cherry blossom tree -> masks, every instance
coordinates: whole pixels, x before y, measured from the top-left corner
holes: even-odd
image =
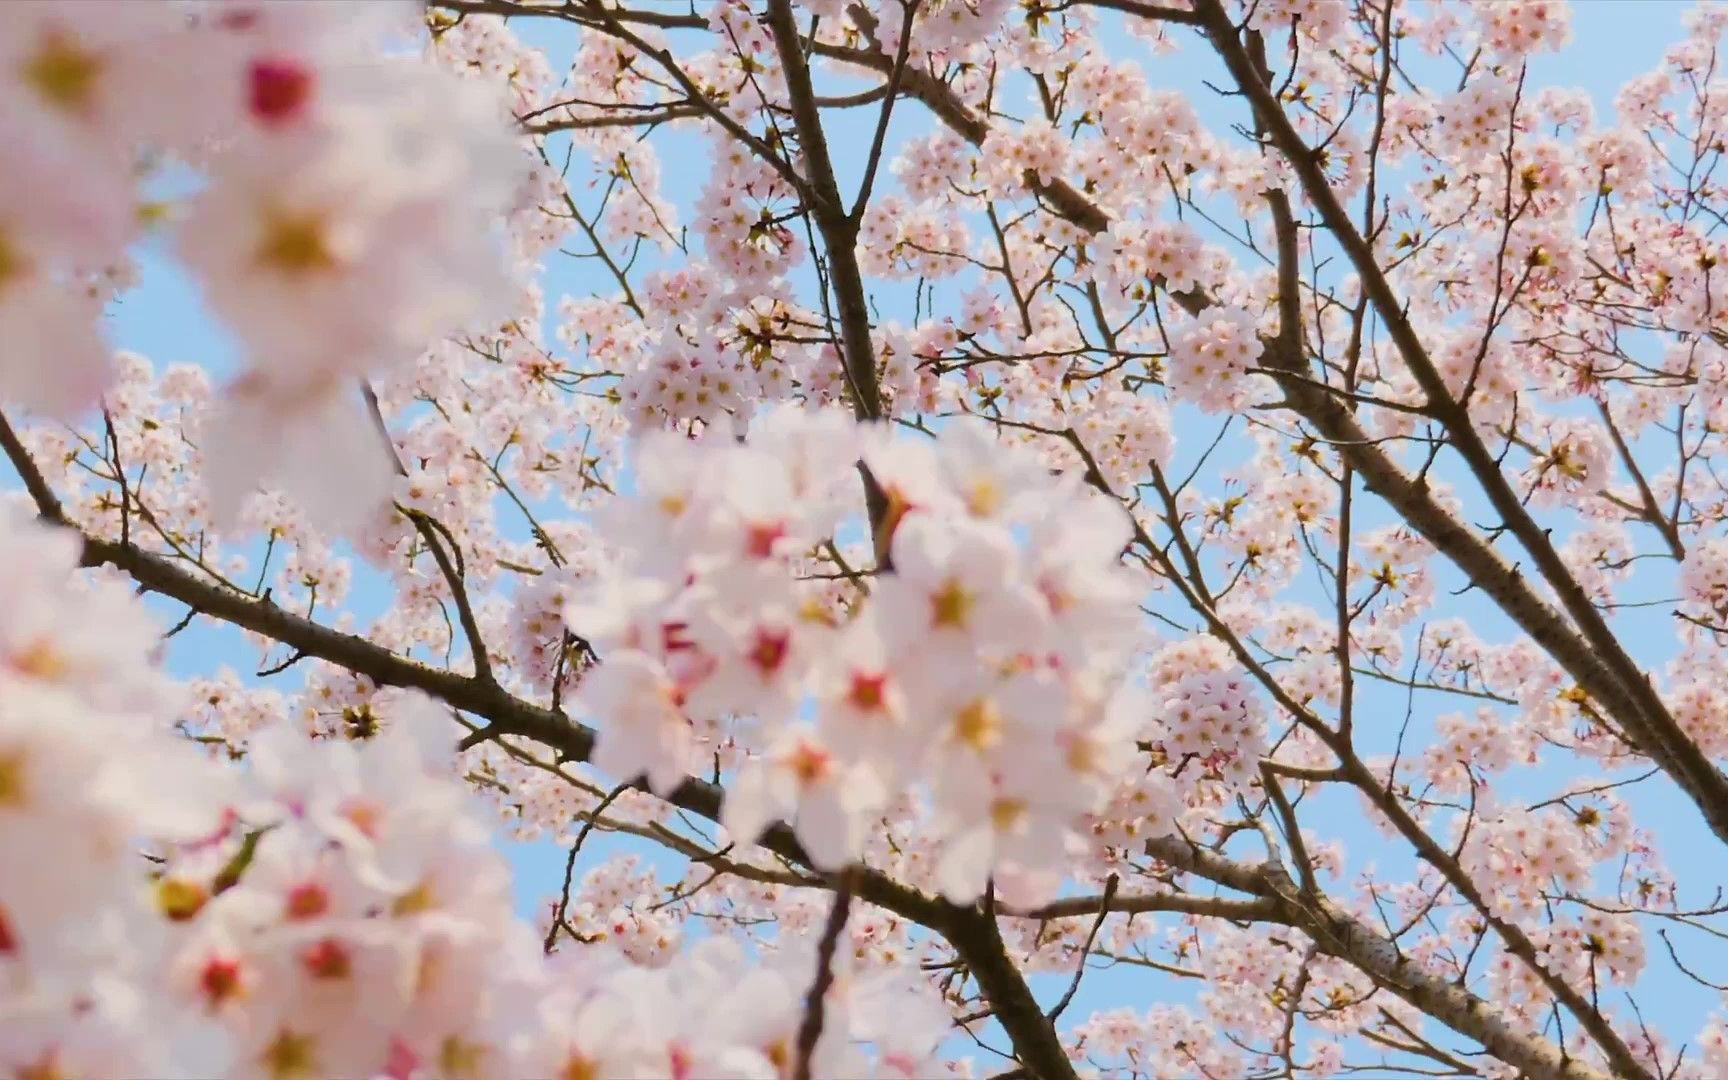
[[[1728,1074],[1722,848],[1728,841],[1728,485],[1727,239],[1728,80],[1717,74],[1728,9],[1705,5],[1608,107],[1544,74],[1569,43],[1571,13],[1553,0],[438,0],[433,4],[13,0],[0,16],[0,447],[18,476],[0,516],[0,1068],[20,1077],[149,1075],[299,1077],[1285,1077],[1360,1074],[1651,1080]],[[125,352],[103,315],[138,294],[142,252],[175,260],[238,346],[238,364]],[[562,848],[562,888],[519,919],[500,836]],[[1174,56],[1204,76],[1168,86]]]

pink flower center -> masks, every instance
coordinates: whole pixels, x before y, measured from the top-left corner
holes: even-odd
[[[765,676],[770,676],[782,666],[789,650],[789,636],[785,631],[775,632],[759,630],[750,653],[751,663]]]
[[[808,786],[822,780],[828,773],[832,760],[826,749],[809,743],[800,743],[791,755],[790,765],[793,772],[802,785]]]
[[[883,674],[873,674],[853,673],[848,700],[857,709],[868,712],[878,710],[884,707],[887,676]]]
[[[224,958],[213,958],[207,961],[200,975],[200,988],[212,1008],[236,996],[240,992],[241,980],[240,964],[236,961]]]
[[[302,112],[312,93],[314,78],[312,71],[298,61],[266,58],[253,62],[249,71],[250,94],[250,109],[253,116],[267,125],[278,125],[293,119]]]
[[[751,558],[766,559],[772,555],[775,543],[787,535],[783,524],[778,522],[752,523],[748,529],[746,539],[746,552]]]
[[[302,955],[302,963],[310,976],[320,979],[338,979],[348,977],[352,969],[352,961],[349,949],[335,938],[326,938],[307,948]]]
[[[287,917],[291,920],[302,920],[316,917],[325,913],[329,906],[329,895],[323,885],[317,882],[307,882],[296,886],[289,891],[285,905]]]

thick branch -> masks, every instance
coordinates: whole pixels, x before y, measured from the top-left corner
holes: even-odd
[[[1313,425],[1360,477],[1365,488],[1382,499],[1442,553],[1569,674],[1579,687],[1637,732],[1648,726],[1637,721],[1653,701],[1661,725],[1683,739],[1645,679],[1623,680],[1602,661],[1622,651],[1609,634],[1610,652],[1578,634],[1496,550],[1435,500],[1425,480],[1409,476],[1360,425],[1330,389],[1306,379],[1301,354],[1292,355],[1276,341],[1268,341],[1267,364],[1285,392],[1287,405]],[[1728,841],[1728,781],[1688,740],[1677,744],[1672,738],[1638,746],[1666,770],[1700,807],[1716,835]],[[974,145],[982,145],[991,129],[948,85],[927,70],[910,65],[901,81],[904,91],[924,103],[940,121]],[[1053,211],[1091,233],[1106,231],[1112,221],[1106,211],[1064,181],[1036,185],[1035,190]],[[893,62],[880,52],[818,43],[814,51],[832,59],[886,73]],[[1211,299],[1198,291],[1172,294],[1184,309],[1193,314],[1211,305]],[[1588,619],[1603,625],[1585,596]]]
[[[1430,412],[1447,428],[1450,439],[1504,523],[1527,551],[1586,641],[1579,643],[1557,614],[1551,614],[1550,634],[1584,646],[1583,655],[1570,648],[1572,663],[1556,655],[1585,689],[1604,703],[1638,743],[1638,748],[1663,767],[1698,806],[1715,834],[1728,843],[1728,780],[1677,725],[1646,676],[1630,658],[1586,592],[1566,566],[1545,530],[1532,518],[1473,424],[1464,405],[1454,398],[1422,342],[1369,245],[1334,192],[1315,152],[1304,142],[1259,71],[1218,0],[1196,0],[1204,29],[1271,140],[1290,164],[1306,194],[1345,253],[1405,363],[1426,395]]]
[[[1344,764],[1343,771],[1416,848],[1420,855],[1444,876],[1475,907],[1514,953],[1579,1021],[1621,1071],[1638,1076],[1639,1062],[1593,1002],[1544,965],[1542,959],[1522,928],[1500,917],[1458,862],[1439,846],[1355,754],[1346,729],[1332,732],[1316,721],[1309,724]],[[1298,317],[1297,226],[1286,194],[1274,189],[1266,195],[1273,219],[1278,251],[1279,303],[1282,311],[1278,339],[1281,353],[1292,360],[1305,354]],[[1266,775],[1266,790],[1287,821],[1293,846],[1299,842],[1299,832],[1291,810],[1275,777]],[[1255,52],[1248,60],[1257,77],[1264,77],[1265,66],[1259,37],[1251,38]],[[1305,893],[1315,893],[1312,873],[1304,856],[1299,863]]]
[[[1190,9],[1165,5],[1157,5],[1139,0],[1078,0],[1086,6],[1113,10],[1148,20],[1196,26],[1199,20],[1195,12]]]
[[[883,413],[866,293],[856,251],[858,220],[847,212],[843,204],[804,49],[789,0],[770,0],[767,16],[787,86],[789,104],[814,196],[808,207],[825,244],[841,334],[843,361],[858,420],[879,420]],[[892,60],[886,73],[896,78]],[[864,207],[861,202],[856,211],[861,217]]]
[[[1147,841],[1147,854],[1171,866],[1228,887],[1266,899],[1278,912],[1277,919],[1305,932],[1323,952],[1353,965],[1396,995],[1468,1038],[1474,1039],[1496,1057],[1517,1068],[1533,1080],[1609,1080],[1606,1076],[1540,1037],[1515,1030],[1499,1014],[1493,1005],[1452,982],[1423,970],[1400,953],[1395,943],[1323,896],[1305,897],[1280,866],[1249,866],[1205,850],[1184,839],[1172,836]]]
[[[363,637],[334,630],[261,599],[198,577],[168,560],[135,547],[84,534],[85,566],[111,565],[133,577],[144,589],[174,598],[205,615],[274,639],[297,651],[366,676],[377,685],[419,690],[485,721],[490,735],[526,737],[555,750],[566,760],[584,762],[592,755],[597,733],[559,712],[517,698],[496,683],[429,666],[396,654]],[[858,867],[849,872],[856,897],[942,934],[965,962],[1027,1066],[1036,1076],[1058,1078],[1075,1076],[1053,1029],[1002,942],[994,919],[975,907],[964,907],[931,897],[870,868]],[[4,418],[0,416],[0,443],[34,497],[41,517],[58,524],[68,524],[57,498]],[[718,824],[725,792],[718,785],[689,777],[664,800]],[[759,839],[759,845],[797,865],[813,869],[811,860],[788,825],[776,822]],[[635,778],[627,786],[647,791],[644,779]]]
[[[1044,1013],[1006,950],[995,917],[975,908],[955,909],[939,929],[964,961],[985,997],[990,1001],[995,1019],[1008,1034],[1024,1068],[1039,1080],[1073,1080],[1077,1075],[1049,1019]]]
[[[1005,909],[999,913],[1007,916],[1043,920],[1097,915],[1101,909],[1112,914],[1171,913],[1228,919],[1245,922],[1279,921],[1277,905],[1268,899],[1247,900],[1177,893],[1106,896],[1088,896],[1067,898],[1034,908],[1021,910]]]

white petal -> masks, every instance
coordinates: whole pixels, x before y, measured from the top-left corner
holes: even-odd
[[[752,761],[741,768],[736,779],[729,788],[721,809],[721,823],[736,843],[755,844],[766,826],[783,809],[775,804],[769,781],[769,769],[760,761]]]
[[[939,886],[944,896],[952,902],[960,904],[971,903],[983,893],[989,878],[994,852],[994,838],[988,827],[977,827],[948,837],[944,844],[938,868]]]

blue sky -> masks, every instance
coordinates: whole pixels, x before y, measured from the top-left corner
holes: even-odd
[[[1593,92],[1601,119],[1611,115],[1612,95],[1627,78],[1652,69],[1666,46],[1679,38],[1683,4],[1654,0],[1585,0],[1574,7],[1574,46],[1563,54],[1533,61],[1532,84],[1578,86]],[[193,286],[152,246],[143,252],[144,283],[114,308],[110,330],[117,345],[149,356],[157,365],[191,360],[224,371],[236,361],[232,341],[205,311]],[[1690,1039],[1716,1002],[1669,971],[1652,934],[1651,974],[1640,988],[1640,1005],[1671,1038]],[[1076,1020],[1092,1008],[1129,1003],[1142,1009],[1158,1000],[1189,1000],[1194,985],[1130,968],[1090,973],[1067,1017]],[[1203,47],[1187,39],[1177,56],[1138,58],[1154,83],[1193,91],[1203,120],[1215,129],[1242,118],[1238,104],[1223,102],[1198,84],[1214,70]],[[1344,839],[1354,852],[1353,861],[1376,858],[1389,876],[1408,859],[1383,845],[1363,824],[1354,796],[1316,800],[1304,814],[1315,832]],[[1663,822],[1663,844],[1674,864],[1695,850],[1719,854],[1688,804],[1656,792],[1633,797],[1645,820]],[[705,141],[682,136],[660,143],[665,194],[682,209],[690,206],[709,168]],[[179,674],[207,673],[224,663],[244,672],[253,659],[235,636],[205,630],[179,638],[169,660]],[[506,845],[519,874],[519,893],[525,912],[558,888],[564,856],[548,844]],[[553,257],[544,279],[550,310],[560,294],[612,293],[612,282],[582,261]],[[855,188],[873,110],[853,110],[836,123],[834,142],[844,190]],[[1663,644],[1647,658],[1659,664],[1671,639],[1667,619],[1659,612],[1620,619],[1616,626]],[[1508,637],[1505,621],[1479,601],[1465,598],[1447,612],[1469,618],[1490,641]],[[924,130],[927,122],[919,106],[902,103],[896,114],[896,138]],[[356,574],[355,603],[370,611],[386,600],[381,585]],[[533,34],[550,48],[556,62],[567,56],[573,37],[559,29]],[[1177,437],[1189,454],[1210,439],[1211,429],[1184,425]],[[586,866],[625,846],[599,837],[584,852]],[[1061,980],[1040,980],[1040,991],[1059,993]],[[1728,952],[1704,953],[1698,965],[1707,967],[1712,956],[1728,961]],[[675,877],[676,859],[655,857]],[[1429,712],[1456,711],[1455,703],[1438,703]],[[909,318],[905,304],[889,317]],[[855,139],[847,125],[860,125]],[[180,614],[164,606],[168,618]]]

